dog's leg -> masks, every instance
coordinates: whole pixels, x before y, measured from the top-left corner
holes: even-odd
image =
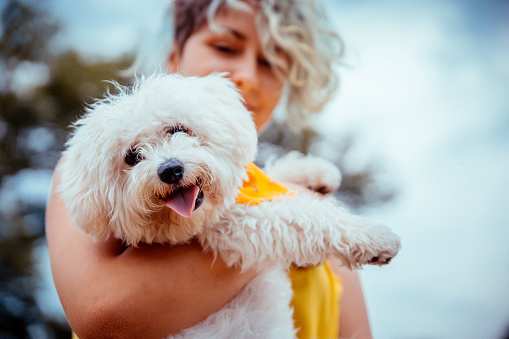
[[[333,193],[339,188],[341,181],[341,174],[338,168],[332,162],[320,157],[312,155],[303,155],[299,152],[293,151],[282,157],[273,161],[269,159],[264,169],[268,175],[277,181],[284,183],[293,183],[307,188],[311,190],[322,194]]]
[[[305,194],[299,194],[290,199],[283,199],[277,202],[268,202],[255,206],[235,206],[228,216],[215,226],[207,230],[201,239],[204,247],[220,255],[229,265],[239,265],[245,269],[255,267],[261,268],[276,263],[289,264],[293,262],[299,266],[316,265],[331,257],[337,257],[345,267],[357,268],[365,264],[386,265],[396,255],[400,247],[400,238],[385,226],[374,224],[360,217],[351,214],[339,206],[333,198],[319,198]]]

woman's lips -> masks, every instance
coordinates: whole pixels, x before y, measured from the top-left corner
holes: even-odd
[[[247,103],[244,103],[245,108],[249,111],[252,112],[254,111],[254,107]]]

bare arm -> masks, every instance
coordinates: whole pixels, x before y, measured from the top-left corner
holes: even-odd
[[[46,234],[50,254],[52,271],[57,291],[70,325],[81,339],[110,337],[135,338],[160,338],[196,324],[225,305],[256,273],[250,272],[241,275],[237,270],[228,269],[222,261],[218,260],[213,264],[213,256],[204,254],[201,247],[196,244],[172,247],[158,245],[124,248],[120,242],[114,239],[94,243],[89,237],[73,226],[69,213],[63,201],[55,191],[61,179],[57,169],[46,213]]]
[[[343,293],[340,310],[340,317],[339,338],[371,339],[372,337],[368,315],[362,289],[357,271],[352,271],[346,268],[340,266],[336,260],[331,260],[333,271],[341,278],[343,286]]]

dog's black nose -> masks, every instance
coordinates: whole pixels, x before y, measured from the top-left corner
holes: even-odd
[[[170,159],[169,161],[161,165],[158,170],[158,175],[161,181],[168,184],[175,184],[179,182],[182,178],[184,174],[184,168],[182,163],[178,160],[174,159]]]

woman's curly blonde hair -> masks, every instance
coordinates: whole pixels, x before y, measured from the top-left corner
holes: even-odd
[[[288,120],[294,127],[303,127],[314,113],[320,112],[338,87],[338,76],[333,70],[333,64],[339,61],[343,53],[343,44],[341,38],[330,27],[323,8],[318,1],[312,0],[174,0],[169,12],[165,35],[171,34],[173,38],[166,45],[165,58],[169,55],[169,51],[174,44],[182,51],[189,36],[206,23],[214,27],[213,20],[216,12],[226,6],[250,11],[251,7],[246,5],[246,1],[256,8],[256,25],[264,54],[276,74],[287,83],[286,103]],[[146,53],[136,60],[135,65],[138,70],[147,60]]]

